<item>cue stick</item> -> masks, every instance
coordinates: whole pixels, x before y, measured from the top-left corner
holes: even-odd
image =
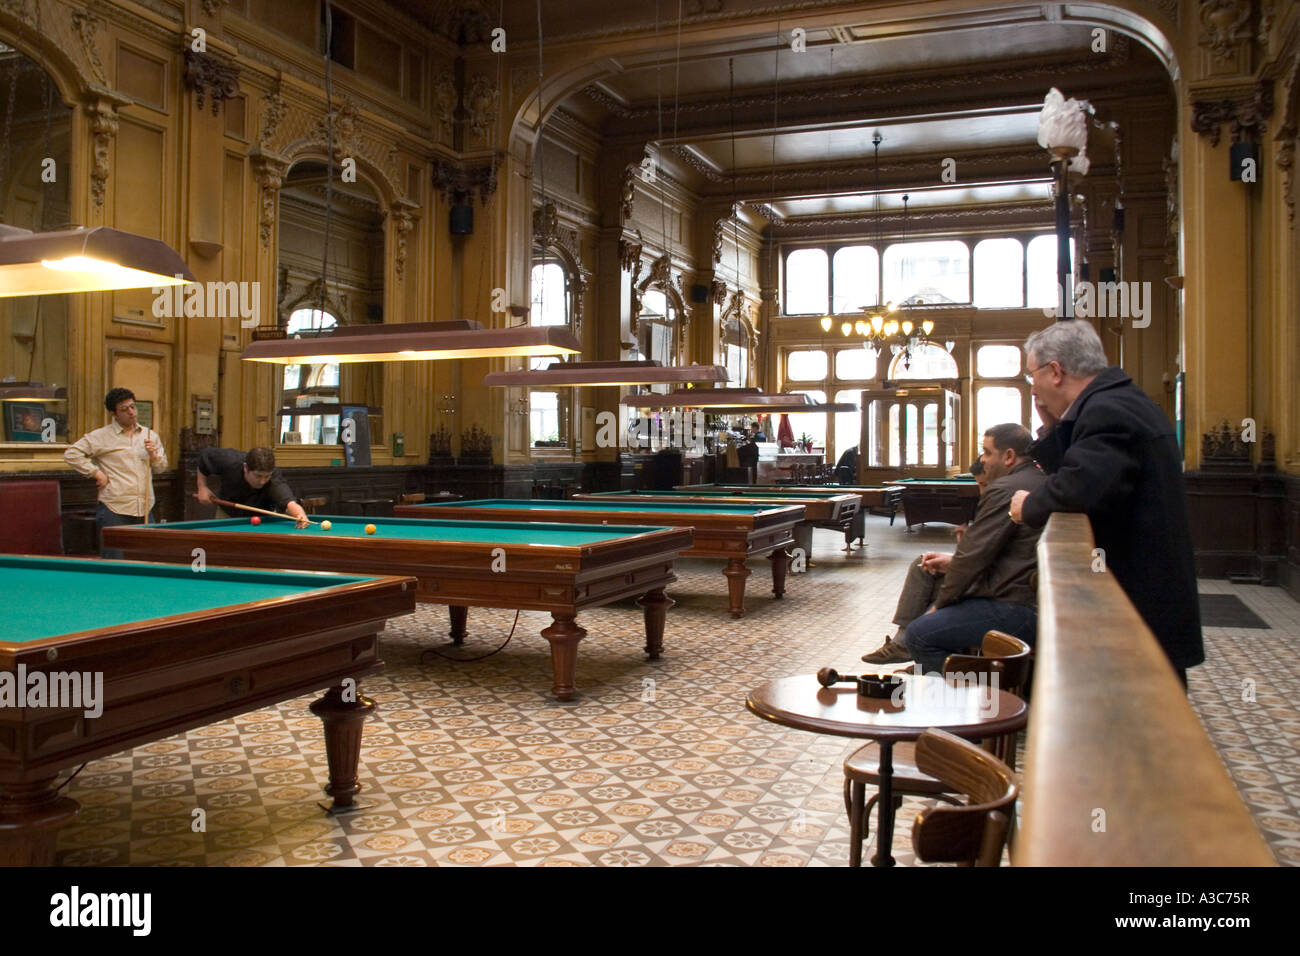
[[[213,500],[219,505],[226,508],[235,508],[296,522],[297,519],[290,515],[280,513],[228,501],[213,496]],[[308,516],[307,520],[309,524],[314,525],[319,523],[312,521]]]

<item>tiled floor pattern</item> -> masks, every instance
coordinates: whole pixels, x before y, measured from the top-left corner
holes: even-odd
[[[829,665],[847,671],[886,634],[906,562],[921,551],[951,546],[947,528],[932,526],[913,534],[872,517],[865,554],[848,557],[836,550],[842,538],[818,531],[814,569],[790,579],[785,601],[772,601],[767,561],[753,561],[745,619],[729,620],[720,562],[681,562],[661,661],[644,661],[641,613],[629,603],[584,613],[578,620],[590,633],[578,652],[579,700],[561,705],[550,697],[549,647],[537,633],[550,616],[524,612],[506,650],[479,662],[419,661],[421,649],[445,644],[446,611],[431,605],[391,624],[385,642],[386,673],[364,681],[363,690],[381,705],[364,734],[362,778],[369,810],[330,818],[316,806],[326,777],[323,735],[304,698],[90,763],[67,791],[84,809],[60,838],[58,862],[64,865],[754,865],[844,865],[849,852],[839,767],[855,742],[796,731],[758,720],[743,708],[746,690],[764,681]],[[1204,582],[1204,590],[1237,593],[1275,629],[1206,633],[1211,663],[1192,672],[1192,697],[1281,862],[1300,863],[1300,683],[1286,665],[1300,642],[1300,608],[1280,590]],[[471,609],[469,655],[489,650],[508,634],[515,612]],[[911,864],[910,823],[923,804],[908,800],[897,822],[894,851],[900,863]],[[1243,704],[1240,675],[1255,676],[1255,703]]]

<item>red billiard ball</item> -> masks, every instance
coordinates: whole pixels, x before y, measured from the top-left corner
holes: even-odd
[[[255,526],[260,525],[261,521],[260,516],[254,516],[250,519],[250,523]]]

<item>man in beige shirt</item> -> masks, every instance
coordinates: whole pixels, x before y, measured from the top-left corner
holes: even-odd
[[[113,388],[105,398],[105,406],[114,418],[112,422],[85,435],[65,452],[65,461],[80,474],[94,479],[98,487],[97,528],[149,522],[154,502],[152,475],[166,470],[167,461],[160,435],[139,424],[134,394],[126,388]],[[100,551],[103,557],[117,559],[123,557],[119,550]]]

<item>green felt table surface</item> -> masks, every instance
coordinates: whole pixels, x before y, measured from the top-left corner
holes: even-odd
[[[211,567],[199,574],[188,567],[120,561],[78,560],[0,555],[0,606],[5,608],[0,629],[0,642],[23,642],[299,594],[373,579],[363,576],[322,573],[242,570]]]
[[[892,481],[886,482],[886,484],[968,484],[976,482],[973,476],[971,477],[937,478],[910,478],[896,479]]]
[[[769,510],[774,506],[735,504],[712,504],[685,502],[679,503],[644,501],[617,501],[608,503],[582,500],[524,499],[479,499],[475,500],[445,503],[437,506],[451,508],[485,508],[530,510],[539,512],[565,510],[579,510],[596,512],[609,511],[642,511],[652,515],[655,511],[674,513],[698,511],[708,513],[743,514],[753,514]],[[428,504],[410,506],[418,508]]]
[[[636,499],[642,497],[681,497],[686,498],[701,497],[734,498],[741,494],[756,496],[777,497],[829,497],[850,492],[842,489],[831,489],[824,491],[808,488],[785,489],[780,487],[747,486],[743,493],[735,490],[720,490],[716,489],[700,490],[635,490],[599,493],[600,497]]]
[[[659,530],[655,527],[633,526],[594,526],[551,523],[333,516],[316,514],[311,517],[315,521],[331,521],[331,528],[327,531],[316,525],[298,530],[291,519],[265,517],[258,526],[245,519],[217,519],[149,525],[150,532],[169,533],[193,531],[214,531],[253,534],[296,535],[304,540],[341,537],[368,540],[410,540],[505,544],[547,547],[581,547]],[[364,528],[372,523],[376,529],[374,536],[366,534]],[[458,506],[464,502],[451,502],[441,507]]]

